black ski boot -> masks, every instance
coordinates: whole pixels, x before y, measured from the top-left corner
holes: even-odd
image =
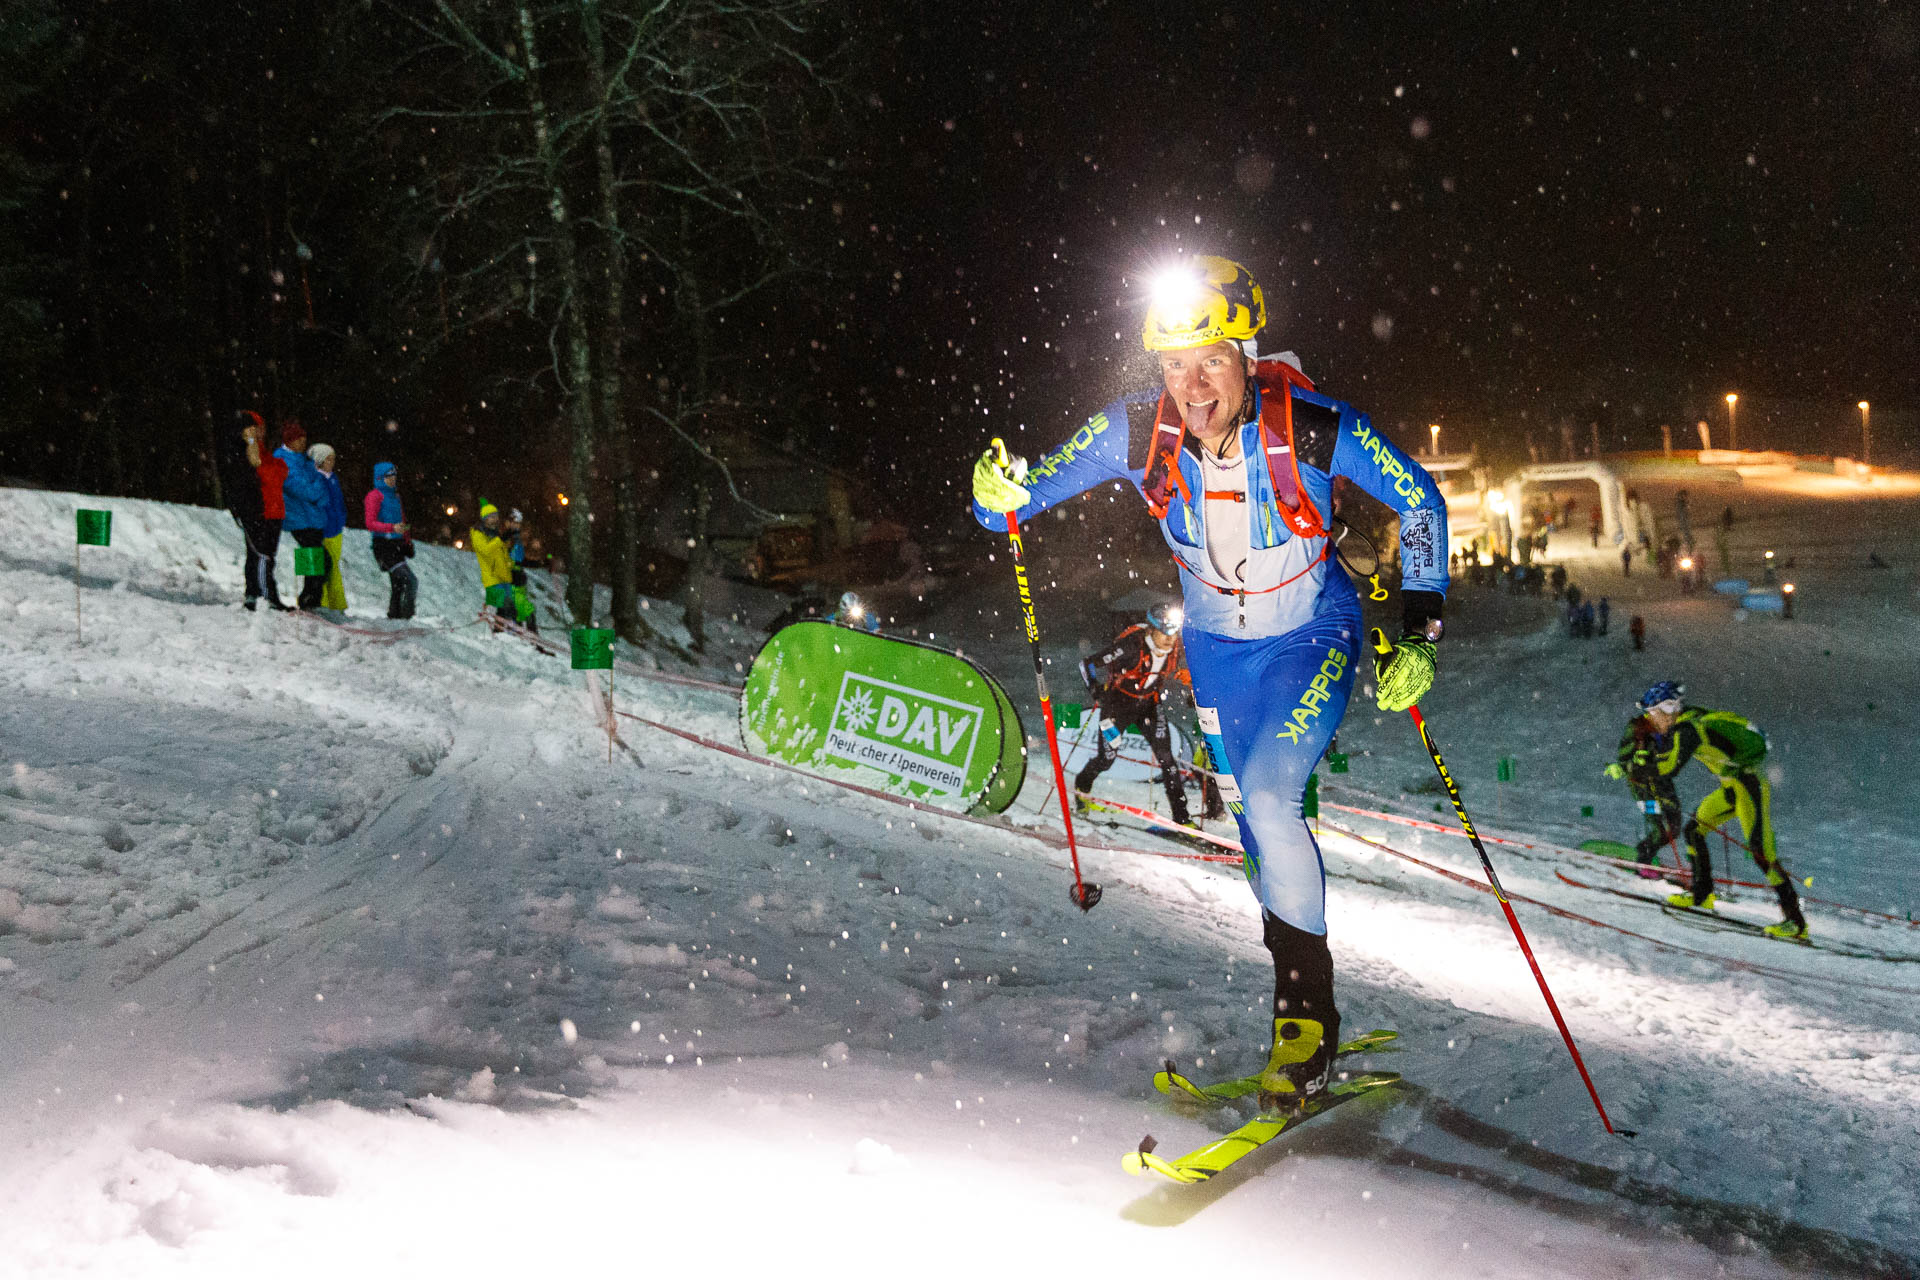
[[[1331,957],[1325,935],[1309,934],[1267,913],[1263,915],[1266,943],[1275,960],[1274,1035],[1269,1061],[1260,1081],[1259,1102],[1264,1109],[1298,1110],[1329,1086],[1341,1019],[1334,1002]]]

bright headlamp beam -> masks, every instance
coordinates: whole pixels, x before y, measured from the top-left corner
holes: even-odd
[[[1173,267],[1162,270],[1153,277],[1149,287],[1151,303],[1156,310],[1175,311],[1187,311],[1192,309],[1200,292],[1200,281],[1192,270]]]

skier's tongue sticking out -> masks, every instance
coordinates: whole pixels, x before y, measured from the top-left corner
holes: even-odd
[[[1202,402],[1187,401],[1182,404],[1183,415],[1190,429],[1199,437],[1206,438],[1211,434],[1208,430],[1215,410],[1220,406],[1216,399]]]
[[[1226,444],[1232,430],[1243,418],[1247,401],[1247,371],[1250,366],[1237,342],[1219,341],[1209,345],[1158,352],[1167,390],[1175,401],[1188,430],[1217,455]]]

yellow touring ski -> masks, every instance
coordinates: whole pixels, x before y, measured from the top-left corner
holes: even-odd
[[[1259,1074],[1209,1085],[1200,1085],[1183,1075],[1170,1058],[1161,1070],[1154,1075],[1154,1083],[1157,1090],[1180,1101],[1190,1101],[1212,1105],[1221,1105],[1258,1092]],[[1338,1045],[1335,1058],[1390,1046],[1397,1038],[1397,1031],[1377,1029],[1362,1034]]]
[[[1168,1160],[1156,1154],[1156,1142],[1150,1135],[1142,1139],[1138,1149],[1123,1156],[1123,1169],[1132,1174],[1156,1173],[1182,1184],[1198,1183],[1209,1179],[1293,1127],[1321,1113],[1370,1091],[1400,1082],[1399,1073],[1369,1073],[1338,1082],[1296,1112],[1261,1114],[1228,1134],[1176,1159]]]

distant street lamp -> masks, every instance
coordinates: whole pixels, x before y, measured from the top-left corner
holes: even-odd
[[[1862,416],[1862,465],[1870,465],[1869,401],[1862,400],[1857,404]]]
[[[1737,393],[1729,393],[1724,397],[1728,406],[1729,420],[1729,450],[1737,450],[1737,434],[1735,412],[1738,397]]]
[[[1439,424],[1430,424],[1431,448],[1431,452],[1433,456],[1437,457],[1439,453],[1438,445],[1438,441],[1441,429]]]

